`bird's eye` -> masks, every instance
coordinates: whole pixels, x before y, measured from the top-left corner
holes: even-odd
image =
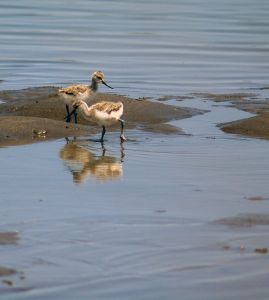
[[[102,80],[102,77],[98,76],[96,77],[100,80]]]

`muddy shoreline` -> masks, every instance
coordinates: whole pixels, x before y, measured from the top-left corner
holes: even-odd
[[[0,146],[16,145],[36,142],[42,140],[54,139],[63,137],[78,136],[87,136],[99,132],[100,128],[94,124],[91,124],[79,115],[78,120],[78,125],[71,123],[67,124],[64,120],[65,112],[65,108],[61,99],[57,94],[57,87],[42,87],[11,91],[0,91],[1,106],[0,119]],[[123,118],[126,122],[126,128],[138,128],[146,131],[155,132],[163,134],[181,134],[182,130],[166,123],[172,120],[186,118],[203,113],[203,111],[196,109],[180,108],[168,105],[162,103],[149,101],[145,99],[133,99],[119,95],[98,93],[92,103],[100,101],[121,101],[124,105],[124,113]],[[115,127],[109,130],[117,130],[116,125]]]
[[[256,115],[250,118],[224,123],[218,125],[224,132],[258,138],[269,139],[269,102],[267,98],[261,97],[257,91],[249,93],[244,93],[216,94],[208,93],[192,94],[189,96],[166,96],[157,100],[156,102],[144,98],[132,99],[121,95],[98,93],[95,98],[90,104],[101,101],[122,101],[124,105],[124,113],[123,117],[126,122],[126,128],[137,128],[154,133],[167,134],[183,134],[181,129],[166,123],[173,120],[187,118],[206,112],[198,109],[188,108],[182,108],[169,105],[163,102],[172,98],[178,101],[189,99],[198,98],[212,101],[217,103],[228,102],[230,106]],[[61,99],[57,94],[58,87],[40,87],[9,91],[0,91],[1,110],[0,113],[0,146],[7,146],[24,144],[65,137],[78,136],[90,136],[100,132],[100,128],[93,123],[89,123],[80,114],[78,118],[78,124],[71,123],[67,124],[64,120],[65,112],[65,108]],[[108,130],[118,130],[116,125]]]
[[[236,108],[250,113],[255,114],[255,116],[246,119],[238,120],[231,122],[219,124],[219,126],[224,132],[228,133],[237,134],[250,137],[256,138],[269,139],[269,100],[266,96],[261,96],[258,91],[268,91],[268,88],[263,88],[250,93],[242,93],[220,94],[195,94],[198,96],[208,100],[208,99],[217,103],[225,102],[229,102],[231,106]]]

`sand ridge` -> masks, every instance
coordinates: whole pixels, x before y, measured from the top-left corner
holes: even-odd
[[[96,124],[92,124],[79,115],[77,125],[73,123],[66,123],[64,119],[65,115],[65,107],[57,93],[58,87],[41,87],[39,88],[31,88],[20,90],[0,92],[0,100],[2,101],[0,115],[0,146],[4,146],[31,143],[38,141],[57,138],[75,136],[87,136],[99,132],[100,128]],[[186,118],[203,113],[201,110],[189,108],[181,108],[143,99],[138,100],[119,95],[98,93],[94,101],[90,101],[89,105],[101,101],[123,102],[124,106],[124,113],[123,118],[126,122],[126,128],[138,128],[143,130],[165,134],[179,134],[183,132],[180,129],[166,123],[172,120]],[[114,126],[115,130],[119,129]]]

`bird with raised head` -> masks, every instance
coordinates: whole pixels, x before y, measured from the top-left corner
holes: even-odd
[[[92,74],[91,79],[91,84],[89,85],[84,85],[80,84],[67,86],[67,87],[59,89],[58,93],[64,101],[67,114],[65,118],[67,123],[71,121],[70,107],[75,100],[83,100],[83,101],[92,99],[95,95],[98,89],[98,86],[100,83],[105,85],[111,89],[114,89],[106,83],[104,73],[100,71],[96,71]],[[77,123],[77,113],[75,110],[73,113],[74,115],[75,123]]]

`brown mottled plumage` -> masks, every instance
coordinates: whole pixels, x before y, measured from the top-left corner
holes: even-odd
[[[117,122],[121,122],[121,133],[120,138],[122,142],[127,140],[126,139],[123,133],[124,127],[124,122],[121,118],[123,111],[123,104],[120,102],[101,102],[94,104],[89,107],[85,101],[78,100],[73,103],[74,110],[70,114],[71,116],[78,107],[83,115],[87,120],[95,122],[100,125],[103,129],[100,141],[102,142],[106,131],[105,127],[116,123]]]
[[[89,86],[83,85],[73,85],[66,88],[60,89],[59,88],[59,93],[63,93],[69,95],[80,96],[82,95],[89,90]]]
[[[120,102],[100,102],[90,106],[93,108],[101,112],[108,113],[106,114],[111,114],[112,112],[116,112],[120,110],[122,108],[123,104]]]
[[[59,89],[58,92],[59,95],[63,100],[65,104],[67,113],[66,121],[70,123],[71,117],[69,110],[69,106],[76,100],[81,100],[85,101],[93,98],[98,89],[98,84],[102,83],[112,89],[105,81],[104,73],[100,71],[97,71],[92,74],[91,83],[91,85],[82,85],[80,84],[68,86],[69,87]],[[76,111],[74,111],[75,121],[76,124],[77,122],[77,115]]]

